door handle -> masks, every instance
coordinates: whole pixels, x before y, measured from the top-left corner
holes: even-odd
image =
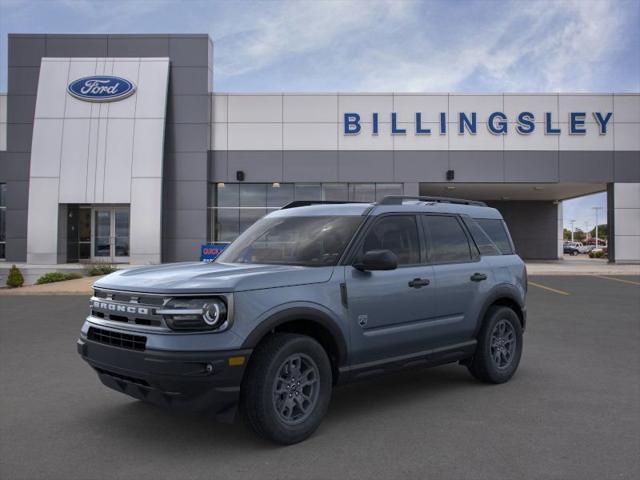
[[[470,277],[470,280],[477,282],[485,280],[488,278],[486,274],[477,272]]]
[[[408,286],[412,288],[420,288],[424,286],[430,285],[430,281],[431,280],[427,279],[416,278],[408,282]]]

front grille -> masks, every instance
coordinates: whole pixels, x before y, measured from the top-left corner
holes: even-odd
[[[143,351],[146,347],[146,336],[133,335],[102,329],[90,326],[87,338],[92,341],[108,345],[132,350]]]

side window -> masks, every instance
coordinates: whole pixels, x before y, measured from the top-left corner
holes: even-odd
[[[474,219],[467,217],[463,217],[463,220],[469,231],[481,255],[502,255],[499,249]]]
[[[513,254],[514,252],[512,244],[504,223],[503,220],[497,219],[475,219],[478,223],[498,248],[502,254]]]
[[[429,241],[432,263],[438,263],[467,262],[471,261],[471,252],[469,243],[466,235],[461,225],[456,217],[448,216],[425,216],[423,218],[429,233]]]
[[[387,249],[395,253],[398,258],[398,265],[405,265],[416,264],[420,262],[420,246],[416,221],[414,216],[394,216],[384,217],[376,222],[373,227],[366,235],[362,245],[361,255],[370,250]]]

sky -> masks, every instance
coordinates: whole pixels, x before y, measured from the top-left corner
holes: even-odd
[[[0,0],[0,91],[6,91],[7,33],[208,33],[214,41],[214,90],[221,92],[309,91],[512,92],[640,92],[640,0],[556,0],[552,1],[446,0],[431,1],[391,0],[235,1],[171,0]],[[606,195],[564,202],[579,207],[564,214],[582,225],[592,217],[591,205],[605,205]]]

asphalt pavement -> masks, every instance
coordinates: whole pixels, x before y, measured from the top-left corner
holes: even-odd
[[[103,387],[91,369],[77,356],[75,342],[87,305],[87,296],[0,296],[0,479],[15,479],[294,479],[589,479],[640,478],[640,277],[532,277],[528,300],[529,320],[521,366],[512,382],[497,386],[484,385],[472,379],[463,367],[452,365],[402,373],[336,388],[327,418],[313,437],[298,445],[280,448],[259,439],[240,424],[226,425],[144,404]]]

